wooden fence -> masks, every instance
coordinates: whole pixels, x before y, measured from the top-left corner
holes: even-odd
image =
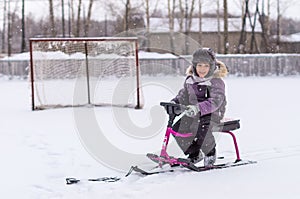
[[[228,67],[231,75],[242,76],[281,76],[300,75],[300,54],[239,54],[235,55],[231,54],[229,55],[218,55],[217,59],[224,62]],[[139,63],[140,67],[141,75],[148,75],[152,76],[161,75],[184,75],[186,69],[190,64],[191,56],[184,56],[177,58],[165,58],[161,59],[153,58],[147,58],[139,59]],[[27,78],[29,70],[28,70],[30,62],[31,61],[27,60],[0,59],[0,75],[11,76],[11,77],[15,76],[25,78]]]

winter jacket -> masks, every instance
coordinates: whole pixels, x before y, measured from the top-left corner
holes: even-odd
[[[176,97],[171,101],[185,105],[198,105],[200,112],[200,117],[208,116],[210,119],[218,123],[223,117],[225,112],[226,101],[225,90],[225,86],[224,82],[221,78],[226,76],[228,72],[226,67],[224,63],[217,61],[217,67],[212,76],[207,78],[201,78],[193,74],[193,66],[190,66],[187,70],[187,76],[185,80],[183,89],[181,89]]]

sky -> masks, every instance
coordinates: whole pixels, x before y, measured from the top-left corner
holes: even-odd
[[[25,0],[25,11],[28,15],[29,12],[33,13],[37,16],[42,17],[48,10],[48,0]],[[295,0],[280,0],[282,5],[283,15],[291,18],[300,19],[299,13],[300,5],[299,1]],[[239,0],[229,0],[228,3],[229,13],[240,14],[241,12],[241,4]],[[212,5],[211,1],[203,0],[203,12],[208,11],[213,11],[214,9]],[[11,4],[11,9],[14,9],[17,4],[18,11],[22,12],[21,11],[21,6],[22,0],[10,0]],[[101,8],[102,8],[105,1],[103,0],[94,0],[94,10],[96,11]],[[158,0],[158,7],[166,7],[167,0]],[[105,12],[93,12],[94,17],[98,17],[100,16],[104,18]],[[122,5],[125,0],[115,0],[110,2],[116,2],[117,7]],[[61,0],[54,0],[54,6],[57,6],[61,4]],[[0,0],[0,9],[3,10],[3,4],[5,0]],[[275,0],[271,0],[271,8],[276,6]],[[87,9],[89,0],[82,0]],[[67,14],[67,10],[68,0],[64,0],[65,8]],[[150,6],[154,6],[156,3],[156,1],[150,1]],[[275,15],[276,8],[271,11],[271,15]],[[61,11],[58,7],[55,11]],[[1,20],[4,16],[0,16]],[[220,0],[220,1],[222,5],[222,0]],[[59,14],[61,13],[56,13]]]
[[[49,11],[48,4],[48,0],[25,0],[25,14],[27,15],[32,12],[36,19],[40,18],[44,18],[48,15]],[[108,9],[103,5],[114,1],[116,10],[121,10],[124,6],[124,0],[105,1],[103,0],[95,0],[94,2],[92,16],[93,19],[104,19],[105,17],[110,18],[112,17]],[[282,13],[283,16],[295,19],[300,20],[299,12],[300,6],[300,2],[296,0],[280,0],[281,3]],[[241,15],[241,5],[240,0],[229,0],[228,3],[229,12],[236,15]],[[214,1],[202,0],[203,3],[202,12],[213,12],[216,8],[216,1]],[[167,0],[158,0],[156,1],[150,1],[150,4],[152,11],[157,3],[158,8],[166,8],[163,10],[167,10]],[[11,4],[11,10],[16,9],[21,16],[21,6],[22,0],[10,0]],[[54,0],[54,11],[56,16],[61,16],[61,0]],[[277,18],[276,4],[276,0],[271,0],[271,18]],[[3,15],[3,10],[4,0],[0,0],[0,22],[2,25]],[[68,16],[68,4],[69,0],[64,0],[65,8],[65,13],[66,19]],[[82,0],[86,11],[87,10],[89,1],[87,0]],[[253,2],[250,6],[250,12],[253,12],[255,7]],[[198,5],[196,5],[194,9],[197,9]],[[221,4],[222,7],[222,0],[220,0]],[[104,11],[102,13],[103,7]],[[267,6],[264,7],[267,9]],[[98,11],[101,10],[101,12]]]

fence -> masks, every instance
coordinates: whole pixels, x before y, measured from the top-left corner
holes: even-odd
[[[246,55],[242,54],[235,55],[231,54],[229,55],[218,55],[217,58],[222,61],[228,66],[230,74],[238,76],[259,76],[284,75],[282,76],[296,75],[300,74],[300,54],[250,54]],[[165,58],[161,59],[151,58],[147,58],[139,59],[141,75],[148,75],[152,76],[159,75],[173,75],[171,74],[180,75],[184,75],[185,71],[191,60],[191,56],[184,56],[177,58]],[[29,60],[16,60],[12,59],[0,59],[0,75],[11,76],[15,76],[25,78],[27,78],[28,72]]]
[[[231,55],[218,55],[217,59],[223,62],[228,66],[230,74],[238,76],[259,76],[284,75],[282,76],[295,75],[300,74],[300,55],[296,54],[262,54],[256,55],[252,54],[242,55],[241,54],[237,55],[229,54]],[[177,74],[184,75],[187,67],[191,62],[191,56],[185,56],[175,59],[140,59],[141,71],[142,75],[171,74],[175,72]]]
[[[0,76],[3,75],[12,77],[13,76],[26,78],[28,76],[28,72],[29,60],[1,60],[0,58]]]
[[[218,59],[224,62],[229,68],[230,74],[234,74],[240,76],[263,76],[278,75],[276,76],[282,75],[286,76],[291,75],[295,75],[300,74],[300,54],[273,54],[245,55],[238,55],[232,55],[228,56],[226,55],[222,55],[218,56]]]

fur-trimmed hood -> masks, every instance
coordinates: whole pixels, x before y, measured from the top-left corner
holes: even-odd
[[[215,78],[221,78],[225,77],[228,73],[228,70],[226,65],[222,62],[218,60],[216,62],[216,66],[217,66],[215,71],[214,72],[212,77]],[[193,72],[193,67],[192,65],[188,67],[186,71],[186,75],[191,76],[189,75],[194,75]]]

